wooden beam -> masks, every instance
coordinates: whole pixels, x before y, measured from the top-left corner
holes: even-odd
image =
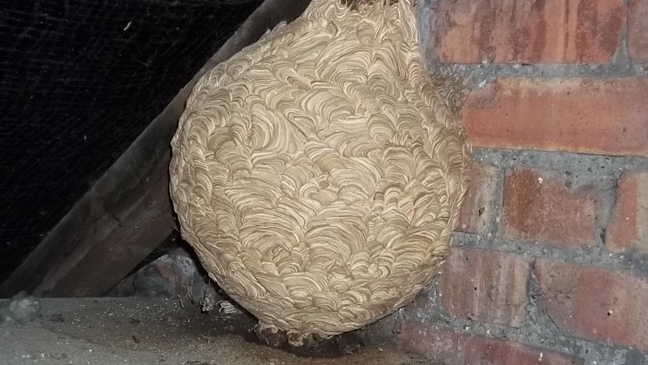
[[[164,110],[80,200],[0,287],[0,296],[12,296],[23,289],[37,296],[54,297],[102,296],[110,290],[167,237],[173,232],[175,222],[168,191],[168,168],[170,160],[170,141],[175,131],[186,100],[191,90],[202,74],[257,40],[266,32],[281,21],[292,21],[304,11],[310,0],[266,0],[242,25],[189,83],[184,87]]]

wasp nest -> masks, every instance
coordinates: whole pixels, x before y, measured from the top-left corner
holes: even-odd
[[[359,1],[350,6],[340,0],[314,0],[301,17],[289,24],[282,23],[258,41],[204,75],[193,90],[172,142],[171,193],[184,238],[192,245],[210,276],[234,299],[258,318],[260,327],[287,330],[291,343],[299,345],[304,336],[314,334],[325,337],[357,329],[388,315],[409,302],[437,273],[447,254],[468,181],[465,172],[471,152],[458,114],[458,95],[446,80],[429,75],[419,45],[414,0]]]

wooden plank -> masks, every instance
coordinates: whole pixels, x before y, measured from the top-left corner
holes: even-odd
[[[165,109],[95,184],[0,287],[0,296],[10,297],[23,289],[37,296],[55,297],[101,296],[108,292],[173,231],[175,223],[168,190],[168,167],[170,160],[170,141],[175,131],[186,100],[192,88],[203,73],[259,39],[266,31],[282,21],[292,21],[303,12],[311,0],[266,0],[246,21],[201,70],[177,95]]]

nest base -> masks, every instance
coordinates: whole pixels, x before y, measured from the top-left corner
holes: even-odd
[[[266,346],[273,347],[300,357],[315,358],[336,358],[351,354],[364,347],[363,339],[356,332],[349,332],[328,338],[323,338],[316,335],[311,335],[302,339],[303,345],[299,346],[292,345],[289,340],[289,335],[284,331],[277,328],[264,328],[257,324],[252,332],[249,340]]]

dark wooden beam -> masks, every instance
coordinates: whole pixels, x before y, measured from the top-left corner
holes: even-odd
[[[259,39],[266,31],[282,21],[292,21],[303,12],[311,0],[266,0],[246,21],[201,70],[178,94],[165,109],[95,184],[0,287],[0,297],[9,297],[24,289],[36,296],[54,297],[102,296],[110,290],[166,238],[173,232],[175,223],[168,191],[168,167],[170,160],[170,141],[175,131],[186,100],[192,88],[203,73]]]

